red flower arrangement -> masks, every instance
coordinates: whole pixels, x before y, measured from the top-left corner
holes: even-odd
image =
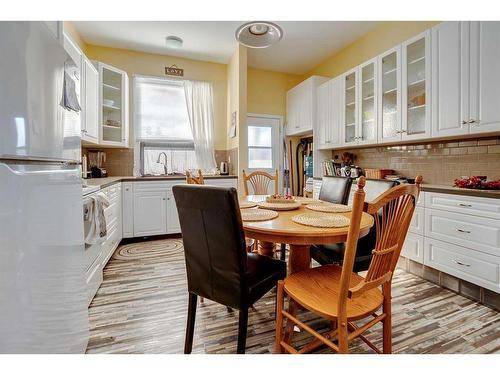
[[[455,179],[453,184],[457,187],[462,188],[476,189],[493,190],[500,190],[500,180],[494,180],[488,181],[485,176],[474,176],[464,179]]]

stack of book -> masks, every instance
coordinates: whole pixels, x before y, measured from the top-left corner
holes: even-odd
[[[323,174],[323,176],[336,176],[340,175],[340,164],[337,163],[332,160],[324,160],[322,164]]]

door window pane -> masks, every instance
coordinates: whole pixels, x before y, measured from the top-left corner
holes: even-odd
[[[248,144],[251,148],[253,146],[262,147],[272,147],[272,131],[271,127],[267,126],[248,126]]]
[[[249,158],[248,162],[249,168],[254,169],[273,169],[272,160],[272,148],[249,148]]]

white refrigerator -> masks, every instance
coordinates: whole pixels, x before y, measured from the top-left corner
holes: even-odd
[[[78,111],[69,109],[62,101],[65,74],[74,69],[74,62],[64,50],[60,33],[61,23],[31,22],[0,22],[0,353],[84,353],[88,342],[88,317],[86,297],[82,203],[82,185],[80,167],[80,124]]]

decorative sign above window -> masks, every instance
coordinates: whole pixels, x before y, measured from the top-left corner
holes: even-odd
[[[184,74],[184,70],[180,68],[178,68],[174,63],[173,65],[169,67],[165,67],[165,73],[166,75],[177,76],[182,77]]]

